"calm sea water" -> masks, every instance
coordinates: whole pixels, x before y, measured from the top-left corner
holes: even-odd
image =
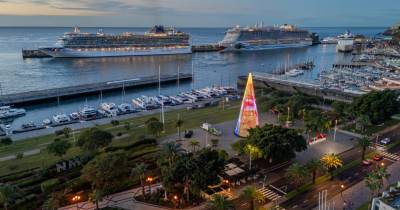
[[[335,53],[335,46],[331,45],[327,46],[322,45],[295,49],[284,49],[265,51],[233,53],[199,53],[188,55],[106,58],[66,59],[22,59],[21,48],[36,48],[42,46],[50,46],[54,44],[57,38],[71,28],[50,28],[0,27],[0,94],[6,94],[59,87],[63,87],[94,82],[128,79],[149,75],[154,75],[158,73],[158,67],[160,65],[162,74],[174,74],[178,71],[191,73],[193,63],[194,82],[181,83],[179,87],[171,84],[162,86],[161,94],[175,94],[181,91],[215,85],[236,85],[237,77],[251,71],[270,72],[274,69],[287,63],[297,63],[312,59],[316,63],[316,68],[302,77],[313,79],[321,69],[329,68],[333,63],[347,61],[352,58],[348,55]],[[83,106],[86,100],[90,104],[95,106],[99,104],[99,96],[84,98],[79,98],[71,100],[62,100],[58,106],[57,102],[25,107],[28,112],[26,116],[17,119],[12,122],[13,127],[18,127],[23,123],[31,121],[40,122],[45,118],[49,118],[57,112],[71,112],[76,111]],[[223,39],[225,28],[182,28],[181,30],[190,33],[194,44],[215,43]],[[307,28],[312,32],[316,32],[322,37],[339,35],[348,29],[355,34],[362,34],[369,37],[381,32],[386,28],[366,28],[336,27],[334,28]],[[158,91],[157,86],[127,91],[127,96],[123,98],[122,94],[116,93],[103,95],[103,101],[111,101],[119,103],[141,95],[156,95]],[[135,32],[145,32],[147,28],[103,28],[104,33],[119,33],[128,31]],[[98,28],[81,28],[81,31],[90,32],[96,32]]]

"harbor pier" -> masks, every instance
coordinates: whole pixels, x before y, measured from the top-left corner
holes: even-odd
[[[36,103],[50,101],[54,100],[58,98],[70,98],[79,96],[99,94],[97,93],[102,92],[106,92],[133,88],[144,86],[149,86],[156,85],[160,82],[161,83],[171,83],[179,81],[187,81],[192,79],[192,74],[186,74],[182,73],[178,75],[162,75],[159,79],[158,75],[153,76],[141,77],[134,78],[122,80],[103,82],[79,85],[67,87],[54,88],[50,89],[31,91],[12,94],[0,95],[0,104],[7,105],[20,105]]]
[[[266,73],[258,72],[253,72],[253,82],[255,88],[261,88],[277,90],[292,93],[298,93],[310,95],[319,97],[323,98],[327,100],[347,102],[351,102],[355,97],[359,97],[360,94],[353,92],[346,92],[337,90],[322,88],[320,84],[298,80],[293,80]],[[246,84],[247,76],[240,76],[237,82],[238,90],[243,90]]]

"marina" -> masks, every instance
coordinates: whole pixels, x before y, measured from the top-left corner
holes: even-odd
[[[224,100],[236,100],[241,98],[237,96],[237,91],[234,87],[209,87],[201,89],[183,92],[175,96],[158,95],[158,96],[143,96],[133,99],[132,98],[132,103],[124,103],[117,105],[112,102],[102,102],[99,107],[95,107],[86,105],[76,112],[68,113],[60,113],[53,115],[53,119],[45,119],[40,123],[29,122],[22,124],[20,128],[12,129],[10,125],[0,124],[0,135],[11,135],[52,128],[90,121],[103,119],[104,118],[118,119],[118,116],[127,115],[131,115],[141,112],[147,112],[153,110],[160,110],[162,113],[168,107],[184,107],[192,109],[218,104],[219,101]]]

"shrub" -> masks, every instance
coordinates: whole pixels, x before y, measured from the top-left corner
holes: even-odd
[[[123,133],[119,132],[118,131],[117,136],[122,136],[122,134]]]
[[[69,127],[65,127],[64,129],[63,127],[63,131],[62,129],[65,138],[69,138],[70,134],[72,131],[73,130]]]
[[[45,181],[41,183],[41,189],[43,193],[48,193],[52,191],[53,191],[54,188],[59,184],[59,180],[56,178],[52,178],[54,179],[50,179]]]
[[[13,143],[12,139],[8,137],[4,138],[3,137],[0,141],[0,144],[5,145],[9,145]]]
[[[121,123],[117,120],[111,120],[110,124],[111,122],[111,125],[116,126],[117,126]]]
[[[9,165],[8,168],[9,170],[13,171],[19,168],[19,166],[17,165]]]
[[[64,131],[62,130],[57,130],[53,133],[57,136],[59,136],[64,134]]]
[[[126,130],[130,130],[131,127],[130,122],[126,122],[124,125],[124,127]]]
[[[22,159],[24,156],[24,154],[22,153],[17,153],[16,155],[16,159]]]

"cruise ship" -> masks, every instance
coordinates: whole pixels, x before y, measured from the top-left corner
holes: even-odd
[[[181,54],[187,54],[192,52],[191,50],[190,35],[186,33],[178,31],[173,28],[167,28],[163,26],[155,26],[147,32],[143,34],[138,34],[127,32],[115,35],[110,34],[106,34],[102,31],[95,33],[89,33],[81,32],[78,26],[74,28],[73,32],[69,32],[60,37],[55,47],[44,47],[38,49],[42,52],[53,57],[60,58],[89,57],[107,57],[130,56],[160,55]]]
[[[352,34],[348,31],[347,31],[343,34],[338,36],[338,42],[336,48],[338,52],[349,52],[353,51],[354,41],[354,35]]]
[[[285,24],[279,27],[275,26],[269,26],[265,27],[261,24],[257,24],[256,26],[252,27],[247,27],[243,28],[239,26],[233,28],[228,30],[223,40],[219,44],[224,47],[225,47],[224,51],[256,50],[262,50],[284,48],[289,48],[311,46],[312,42],[311,34],[307,30],[299,29],[292,25]]]

